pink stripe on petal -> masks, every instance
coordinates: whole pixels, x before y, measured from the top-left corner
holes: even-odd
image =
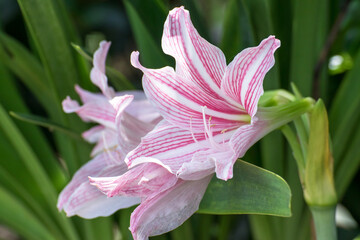
[[[105,152],[118,150],[121,161],[126,156],[127,152],[124,152],[124,149],[119,148],[118,139],[118,135],[116,131],[112,129],[108,128],[105,128],[100,134],[97,142],[91,153],[91,156],[94,156],[100,153]]]
[[[182,77],[176,74],[172,68],[168,67],[156,70],[144,68],[138,61],[139,53],[134,51],[131,56],[131,62],[133,66],[138,68],[144,72],[143,83],[144,90],[148,98],[158,109],[161,115],[167,120],[175,125],[186,129],[190,129],[190,122],[193,131],[198,132],[203,131],[203,120],[202,107],[206,105],[208,118],[212,116],[212,124],[215,131],[224,129],[237,127],[242,124],[241,122],[244,116],[247,116],[247,113],[230,105],[230,104],[222,100],[216,99],[202,91],[200,88],[190,82],[186,82]]]
[[[180,168],[183,163],[191,160],[193,154],[198,151],[209,148],[209,146],[202,146],[194,140],[201,141],[205,139],[204,133],[194,134],[192,135],[189,131],[183,130],[170,124],[163,120],[154,129],[141,139],[141,143],[133,150],[128,154],[125,160],[129,167],[133,167],[133,162],[138,158],[156,158],[164,165],[169,167],[172,171],[174,173]]]
[[[197,211],[201,200],[212,177],[211,175],[197,181],[184,181],[179,179],[175,185],[167,190],[160,193],[148,197],[135,209],[131,216],[130,227],[134,240],[146,240],[150,236],[158,235],[172,230],[178,227]]]
[[[177,65],[176,72],[182,75],[187,79],[192,81],[206,93],[212,95],[217,96],[219,93],[221,81],[226,65],[226,60],[222,51],[202,38],[194,27],[191,21],[189,12],[182,7],[171,10],[164,25],[164,30],[162,38],[162,47],[164,52],[174,57]]]
[[[62,191],[59,196],[57,206],[59,210],[64,209],[64,206],[69,204],[69,202],[73,195],[75,190],[80,187],[84,183],[88,183],[88,176],[90,175],[95,176],[99,176],[104,169],[108,166],[112,166],[113,170],[115,170],[114,174],[122,174],[127,171],[127,167],[125,163],[120,159],[116,162],[113,161],[113,159],[117,159],[118,155],[114,152],[110,152],[108,153],[104,153],[97,156],[93,159],[81,167],[75,174],[70,182]]]
[[[86,182],[77,188],[73,194],[68,204],[64,208],[65,213],[66,211],[67,216],[77,215],[83,218],[90,219],[100,217],[105,217],[110,215],[120,209],[127,208],[140,203],[140,198],[136,197],[119,197],[109,198],[93,186]]]
[[[246,49],[239,53],[229,65],[226,69],[223,81],[222,80],[221,88],[226,94],[236,101],[242,104],[250,116],[252,117],[256,114],[258,101],[263,92],[263,80],[266,74],[274,64],[274,52],[280,45],[280,41],[273,36],[271,36],[264,40],[256,47]]]
[[[99,178],[89,177],[90,183],[98,188],[105,194],[109,197],[118,196],[127,196],[146,197],[156,192],[160,192],[165,190],[174,185],[177,181],[176,177],[167,170],[160,165],[153,163],[146,163],[131,169],[122,175],[117,177],[101,177]]]

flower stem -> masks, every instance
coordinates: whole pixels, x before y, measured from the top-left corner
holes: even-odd
[[[315,227],[316,237],[317,240],[336,240],[337,238],[335,219],[335,212],[336,206],[310,206],[310,208],[313,218]]]

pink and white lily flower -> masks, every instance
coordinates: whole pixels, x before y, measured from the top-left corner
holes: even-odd
[[[90,154],[93,158],[76,172],[71,181],[63,190],[59,196],[57,209],[66,211],[68,216],[78,215],[84,218],[94,218],[100,216],[106,216],[110,215],[119,209],[124,208],[140,203],[140,198],[137,196],[127,197],[123,196],[119,197],[109,198],[104,195],[95,187],[89,184],[88,176],[93,176],[104,177],[108,176],[121,175],[127,172],[128,168],[124,161],[126,154],[140,143],[140,139],[147,133],[160,121],[161,117],[150,104],[147,100],[143,92],[139,91],[116,92],[108,85],[105,73],[105,62],[107,53],[110,46],[110,42],[100,42],[100,48],[95,52],[93,63],[94,66],[91,72],[91,81],[102,90],[102,94],[95,94],[87,91],[75,85],[75,89],[84,104],[81,107],[77,101],[67,97],[63,102],[63,110],[68,113],[76,112],[86,123],[90,121],[100,124],[83,133],[84,139],[91,143],[97,143]]]
[[[142,66],[139,61],[139,52],[133,52],[131,56],[131,64],[143,72],[143,88],[150,102],[155,106],[164,119],[142,139],[140,144],[126,156],[125,161],[131,170],[120,176],[95,178],[90,178],[90,182],[110,197],[117,196],[142,196],[142,202],[131,215],[130,229],[135,240],[141,240],[173,230],[180,225],[196,211],[214,172],[219,179],[227,180],[233,177],[233,165],[252,145],[269,132],[290,121],[305,111],[304,109],[285,118],[267,111],[258,111],[258,101],[263,92],[263,80],[265,75],[274,64],[274,52],[280,45],[280,41],[271,36],[264,40],[256,47],[248,48],[239,53],[230,64],[226,66],[226,60],[222,51],[202,38],[191,23],[189,12],[182,7],[171,10],[163,27],[162,46],[164,52],[174,57],[176,61],[176,71],[171,66],[158,69],[149,69]]]

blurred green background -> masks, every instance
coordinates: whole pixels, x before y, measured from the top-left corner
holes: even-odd
[[[165,1],[157,0],[0,0],[0,239],[131,239],[128,228],[131,209],[122,210],[110,217],[86,220],[75,217],[68,219],[56,209],[57,195],[69,181],[76,170],[89,159],[90,145],[80,139],[80,133],[90,127],[73,114],[63,114],[60,103],[68,95],[76,99],[73,87],[76,83],[89,90],[96,91],[89,79],[90,62],[76,51],[71,43],[79,46],[90,56],[98,46],[99,41],[105,39],[112,42],[107,64],[118,71],[108,72],[111,84],[119,91],[131,88],[141,89],[141,73],[130,66],[129,57],[132,50],[139,50],[145,66],[155,68],[174,64],[174,60],[162,53],[160,41],[164,22],[170,9],[182,5],[190,11],[193,23],[203,37],[223,50],[228,62],[244,48],[256,45],[270,34],[281,40],[281,47],[275,55],[276,63],[265,79],[264,86],[265,90],[281,88],[290,90],[290,82],[295,83],[303,96],[321,97],[325,101],[329,116],[336,187],[341,204],[347,208],[357,223],[360,222],[360,190],[359,186],[360,142],[360,0],[354,0],[201,0]],[[244,159],[281,175],[289,184],[292,191],[292,218],[283,218],[266,216],[244,215],[221,216],[196,214],[183,225],[172,232],[152,239],[261,239],[311,239],[313,235],[310,214],[303,200],[295,163],[290,150],[279,130],[265,138],[248,152]],[[338,229],[339,239],[353,239],[360,231],[359,225],[346,224]]]

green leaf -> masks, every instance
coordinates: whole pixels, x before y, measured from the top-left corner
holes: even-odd
[[[291,196],[291,192],[287,183],[279,176],[269,171],[243,161],[238,161],[234,167],[234,177],[226,182],[218,179],[214,177],[210,183],[201,203],[200,202],[199,213],[216,214],[259,214],[280,216],[287,217],[291,216],[290,204]]]
[[[144,65],[151,68],[163,67],[169,65],[169,61],[165,56],[160,47],[160,42],[157,43],[151,35],[148,28],[147,28],[136,9],[130,1],[124,0],[126,10],[131,26],[140,54],[140,57]]]
[[[41,190],[43,195],[54,215],[65,230],[67,235],[68,235],[69,239],[78,239],[77,235],[73,227],[70,223],[69,219],[65,219],[64,215],[58,213],[56,209],[57,195],[56,191],[49,178],[45,170],[29,145],[26,141],[21,133],[15,125],[11,120],[4,109],[0,103],[0,119],[2,124],[0,126],[6,135],[11,143],[17,151],[23,163],[27,168]]]
[[[223,28],[223,33],[221,41],[220,46],[225,55],[228,62],[232,61],[233,58],[243,49],[247,47],[252,43],[251,30],[250,23],[244,8],[244,4],[238,0],[229,0],[225,10],[225,14]]]
[[[0,178],[1,186],[7,191],[11,191],[12,194],[16,194],[13,197],[17,199],[17,201],[21,201],[24,203],[24,207],[28,209],[33,211],[41,221],[44,227],[49,230],[52,234],[54,236],[58,239],[65,239],[63,235],[58,227],[53,220],[50,215],[41,203],[34,198],[34,193],[31,194],[27,191],[30,189],[34,189],[34,185],[28,188],[24,188],[22,180],[26,177],[22,175],[23,178],[14,178],[0,166]]]
[[[55,239],[33,214],[26,209],[21,202],[8,192],[0,186],[0,221],[5,223],[15,229],[16,231],[27,239],[41,239],[48,240]]]
[[[77,69],[75,58],[75,52],[71,49],[70,40],[66,31],[64,19],[59,17],[59,5],[53,0],[44,1],[40,0],[18,0],[21,11],[33,42],[44,68],[50,92],[56,100],[57,104],[55,107],[56,114],[51,118],[66,126],[71,126],[81,131],[85,130],[86,124],[76,117],[71,115],[65,115],[62,110],[60,102],[68,95],[75,97],[74,85],[79,81],[79,73]],[[55,134],[56,143],[62,157],[66,163],[70,173],[74,173],[82,162],[88,161],[89,151],[89,146],[79,142],[75,142],[71,139],[69,140],[66,136]]]
[[[51,93],[50,88],[46,81],[46,76],[45,72],[38,59],[34,57],[31,53],[16,40],[9,36],[4,33],[0,33],[0,58],[1,62],[5,64],[30,90],[39,101],[48,111],[55,107],[56,107],[56,102],[54,97]]]
[[[247,15],[249,16],[249,20],[252,26],[253,31],[254,45],[258,45],[261,41],[266,38],[270,35],[274,35],[274,32],[270,8],[268,0],[242,0],[243,3],[247,10]],[[264,81],[264,89],[266,90],[280,88],[279,71],[279,67],[276,63],[273,68],[269,72],[266,77]],[[273,140],[276,141],[275,137]]]
[[[72,130],[65,127],[48,119],[39,116],[28,114],[22,113],[10,112],[11,116],[22,121],[41,126],[47,128],[51,131],[56,130],[61,132],[67,134],[67,135],[79,140],[82,139],[80,135]]]
[[[334,168],[335,172],[335,184],[339,199],[344,195],[349,185],[355,176],[358,171],[360,167],[360,127],[358,127],[354,133],[354,137],[352,137],[351,142],[347,147],[347,152],[340,158],[341,162],[338,163],[338,167]]]
[[[333,139],[334,165],[334,169],[337,169],[339,165],[343,158],[344,153],[351,142],[353,138],[353,133],[359,129],[359,125],[360,113],[359,109],[360,107],[360,95],[358,94],[360,90],[360,83],[359,79],[360,73],[360,67],[355,67],[347,73],[335,97],[331,107],[329,116],[330,126],[330,131]],[[359,66],[360,64],[360,51],[358,51],[357,55],[354,62],[354,66]]]
[[[15,123],[26,139],[31,147],[34,151],[41,162],[41,163],[47,170],[50,176],[53,183],[58,187],[64,182],[65,176],[53,151],[51,144],[40,129],[36,126],[30,125],[20,121],[16,121]],[[29,112],[28,108],[25,104],[28,100],[17,88],[17,82],[5,67],[0,62],[0,76],[2,76],[0,83],[0,101],[5,107],[7,111],[11,110],[16,111],[27,113]],[[3,156],[3,161],[5,165],[10,165],[10,160]],[[11,161],[11,164],[18,162],[18,156],[14,156],[15,161]],[[15,171],[18,176],[21,176],[22,171]],[[4,141],[8,141],[6,137]],[[26,93],[25,96],[28,96]]]
[[[328,0],[322,0],[316,1],[308,0],[293,0],[292,38],[290,76],[290,81],[295,83],[299,88],[300,92],[307,96],[311,95],[312,92],[313,76],[316,63],[320,55],[321,50],[325,42],[328,27],[327,24]]]
[[[30,0],[18,0],[19,5],[26,23],[39,54],[42,62],[47,72],[49,78],[53,93],[60,100],[64,99],[71,91],[73,93],[74,83],[78,81],[78,74],[75,63],[74,57],[71,51],[70,43],[63,28],[63,24],[59,19],[54,1]]]

